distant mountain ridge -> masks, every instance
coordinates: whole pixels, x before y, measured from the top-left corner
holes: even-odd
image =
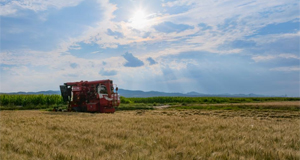
[[[146,91],[148,92],[137,90],[131,90],[119,89],[118,92],[121,96],[128,97],[158,97],[162,96],[169,97],[275,97],[273,96],[260,95],[251,93],[249,94],[230,94],[226,93],[222,94],[205,94],[192,91],[193,92],[183,93],[171,93],[155,91]],[[4,93],[0,93],[1,94],[15,94],[13,95],[20,94],[40,94],[49,95],[56,94],[60,95],[61,94],[60,91],[56,91],[48,90],[48,91],[28,92],[20,92]],[[276,97],[287,97],[283,95],[281,96],[275,96]]]
[[[45,91],[31,92],[24,92],[22,91],[18,92],[4,93],[0,93],[1,94],[8,94],[15,95],[22,94],[29,95],[42,94],[46,95],[59,94],[60,96],[61,92],[59,91],[47,90],[49,91]]]

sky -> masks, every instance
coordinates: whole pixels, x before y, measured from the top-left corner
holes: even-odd
[[[187,93],[193,91],[208,94],[250,94],[300,96],[300,48],[299,13],[300,5],[298,0],[205,0],[74,0],[70,1],[54,0],[0,0],[1,47],[0,69],[1,81],[0,92],[59,90],[61,84],[74,81],[111,79],[119,88],[133,90],[173,92]]]

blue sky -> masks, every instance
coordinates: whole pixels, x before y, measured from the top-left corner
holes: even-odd
[[[1,32],[1,57],[0,62],[1,84],[0,92],[55,90],[59,90],[59,85],[69,81],[112,79],[120,88],[134,90],[174,92],[180,92],[184,93],[192,91],[210,94],[228,93],[233,94],[247,94],[251,93],[269,95],[277,95],[300,96],[299,90],[300,84],[300,61],[299,0],[274,1],[264,0],[243,0],[239,1],[229,0],[202,1],[196,0],[155,0],[151,1],[143,0],[75,0],[71,1],[51,0],[0,0]]]

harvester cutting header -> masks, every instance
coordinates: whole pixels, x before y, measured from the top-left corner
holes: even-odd
[[[64,85],[60,85],[61,94],[63,98],[64,101],[68,102],[68,111],[87,112],[113,113],[115,112],[115,108],[119,107],[120,101],[119,96],[117,92],[118,91],[118,87],[117,86],[114,92],[113,80],[107,80],[90,81],[70,82],[64,83]]]

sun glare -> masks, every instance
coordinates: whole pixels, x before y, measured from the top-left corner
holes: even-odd
[[[132,17],[133,18],[130,18],[129,22],[130,22],[132,27],[140,29],[144,28],[147,24],[147,16],[144,10],[138,9],[140,10],[135,11]]]

